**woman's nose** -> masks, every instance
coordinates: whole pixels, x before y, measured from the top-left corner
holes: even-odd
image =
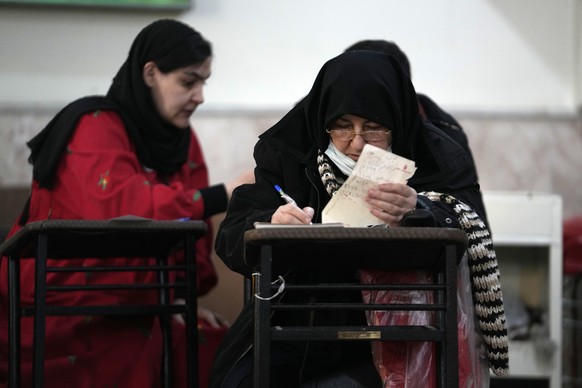
[[[363,149],[363,148],[366,143],[366,142],[361,134],[360,135],[361,131],[355,131],[354,136],[354,137],[351,141],[352,146],[357,148],[359,149]]]
[[[192,101],[196,103],[198,105],[202,104],[204,101],[204,97],[203,88],[202,86],[200,87],[195,89],[192,96]]]

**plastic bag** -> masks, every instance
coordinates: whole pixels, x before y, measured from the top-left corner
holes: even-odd
[[[385,388],[404,388],[421,387],[432,388],[437,386],[436,373],[435,344],[431,342],[407,342],[373,341],[372,352],[375,365]],[[477,330],[471,293],[471,287],[466,256],[458,266],[457,306],[459,367],[459,387],[468,388],[489,387],[489,376],[486,351],[481,335]],[[417,326],[434,325],[435,319],[433,311],[367,311],[368,324],[372,326],[400,326],[413,325]],[[369,291],[362,291],[364,304],[390,304],[433,303],[433,292],[413,290],[399,291],[395,290]],[[432,283],[431,276],[426,272],[389,272],[363,270],[359,272],[361,282],[365,284],[409,283]]]

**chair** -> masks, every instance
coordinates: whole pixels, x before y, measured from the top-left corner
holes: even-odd
[[[114,315],[151,314],[159,316],[163,333],[164,345],[163,370],[163,385],[171,388],[170,322],[171,314],[185,313],[187,328],[188,387],[197,386],[197,373],[198,357],[196,316],[197,310],[196,283],[195,240],[207,232],[207,225],[201,221],[159,221],[136,218],[122,218],[109,220],[52,220],[29,223],[0,246],[0,255],[8,257],[9,321],[9,387],[20,387],[20,318],[24,315],[33,315],[33,381],[35,387],[43,387],[45,322],[46,316],[63,315]],[[156,289],[159,293],[159,304],[152,305],[56,306],[46,304],[47,293],[80,290],[90,291],[106,289],[133,290]],[[69,272],[82,271],[156,271],[159,281],[153,284],[82,285],[64,286],[46,285],[46,273],[64,270]],[[20,306],[20,260],[35,259],[36,280],[33,306]],[[57,259],[80,258],[80,257],[103,258],[103,266],[91,268],[47,267],[47,258]],[[107,257],[157,257],[157,264],[132,267],[107,266]],[[173,305],[168,302],[170,289],[186,289],[186,303],[182,305]],[[181,247],[185,250],[185,264],[176,265],[167,261],[168,254]],[[185,276],[185,281],[170,283],[168,274],[172,271],[181,271]]]
[[[458,376],[456,268],[465,251],[467,240],[465,232],[456,229],[417,227],[384,228],[302,227],[283,226],[245,231],[245,258],[247,264],[256,265],[261,273],[252,289],[255,296],[254,387],[269,387],[270,341],[369,341],[378,340],[401,341],[432,341],[436,343],[437,381],[441,387],[458,388]],[[432,291],[435,296],[433,304],[388,305],[384,304],[311,303],[290,305],[272,297],[279,288],[279,284],[272,284],[273,273],[283,273],[288,270],[317,269],[339,268],[353,270],[364,269],[390,271],[424,270],[433,273],[433,284],[406,284],[366,285],[355,283],[285,285],[285,292],[360,290],[398,289],[403,290],[419,289]],[[270,323],[271,311],[284,310],[326,310],[333,309],[367,310],[425,310],[436,311],[436,326],[392,326],[332,327],[328,326],[294,327],[272,327]],[[396,260],[405,257],[410,260]]]

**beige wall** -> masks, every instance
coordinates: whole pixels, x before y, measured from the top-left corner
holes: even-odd
[[[63,104],[81,95],[105,92],[137,32],[152,20],[163,17],[177,18],[193,25],[212,41],[215,53],[212,77],[206,90],[208,105],[222,108],[285,108],[305,94],[322,64],[357,40],[382,38],[396,41],[410,57],[415,83],[446,107],[465,110],[526,111],[573,111],[582,101],[579,92],[581,87],[580,60],[582,56],[580,29],[582,15],[580,1],[530,0],[442,0],[424,1],[378,0],[304,0],[282,1],[248,0],[192,0],[193,8],[185,12],[157,12],[51,7],[23,7],[1,5],[0,13],[0,106],[19,104],[25,107],[50,103]]]

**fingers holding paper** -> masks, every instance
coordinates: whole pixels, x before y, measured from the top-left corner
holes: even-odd
[[[276,224],[307,224],[311,223],[314,213],[314,209],[310,207],[306,207],[302,209],[293,203],[290,203],[285,205],[280,206],[271,217],[271,223]]]
[[[398,183],[383,183],[369,190],[367,194],[366,201],[371,207],[370,212],[386,224],[392,227],[397,226],[405,214],[416,208],[417,192],[412,188],[406,184]]]

